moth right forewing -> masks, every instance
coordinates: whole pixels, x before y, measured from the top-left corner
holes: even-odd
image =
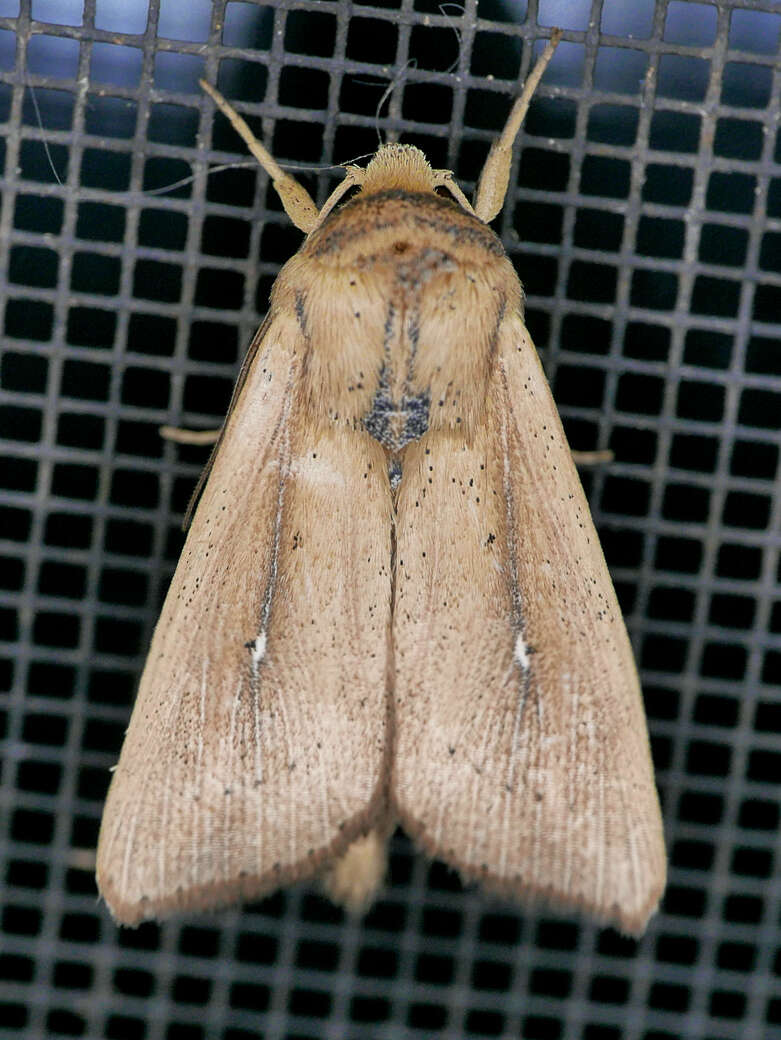
[[[659,899],[665,876],[664,845],[641,696],[629,643],[591,518],[541,366],[517,312],[503,321],[485,417],[470,442],[433,430],[406,451],[398,498],[396,603],[394,612],[395,694],[395,749],[391,787],[392,803],[405,827],[430,854],[507,895],[578,908],[630,932],[640,932]]]
[[[158,623],[130,724],[106,802],[98,849],[98,885],[115,917],[126,924],[184,909],[200,909],[258,895],[288,881],[314,875],[369,827],[384,804],[387,712],[386,693],[390,606],[389,487],[381,449],[365,435],[347,442],[347,432],[308,423],[299,401],[302,362],[307,348],[296,314],[281,307],[268,322],[238,394]],[[343,493],[359,485],[361,494]]]
[[[566,887],[599,919],[610,921],[629,934],[641,933],[658,903],[666,883],[666,853],[641,689],[627,631],[591,515],[541,363],[523,322],[515,315],[506,324],[500,342],[501,377],[495,387],[500,410],[507,418],[502,437],[513,505],[514,529],[511,548],[526,606],[524,638],[530,652],[530,674],[537,679],[538,717],[543,739],[541,761],[559,762],[562,771],[556,809],[547,816],[551,858],[539,857],[536,884]],[[544,751],[544,737],[560,736],[561,753]],[[568,857],[557,858],[560,849],[568,849]]]

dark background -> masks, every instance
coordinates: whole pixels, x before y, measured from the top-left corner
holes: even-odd
[[[778,4],[553,0],[444,4],[431,0],[386,0],[382,3],[102,2],[0,0],[0,279],[3,350],[0,366],[0,754],[2,758],[0,1036],[189,1040],[272,1038],[524,1037],[533,1040],[758,1039],[781,1035],[778,830],[781,771],[781,496],[778,489],[781,420],[781,168]],[[422,146],[436,166],[452,168],[468,193],[518,86],[555,23],[566,30],[516,149],[510,198],[496,223],[528,292],[528,324],[541,351],[574,448],[611,447],[616,459],[584,477],[641,669],[670,857],[670,881],[663,907],[640,944],[566,915],[523,912],[469,889],[396,836],[388,885],[365,921],[350,921],[304,885],[242,910],[120,932],[96,897],[92,864],[102,802],[123,735],[151,631],[182,542],[179,523],[207,452],[163,443],[158,424],[219,425],[242,353],[262,315],[274,274],[301,242],[255,164],[207,176],[211,165],[246,161],[245,148],[196,87],[204,75],[234,100],[278,159],[302,164],[343,162],[376,149],[378,127]],[[337,181],[334,173],[303,173],[320,202]],[[398,84],[378,122],[375,109],[391,78]]]

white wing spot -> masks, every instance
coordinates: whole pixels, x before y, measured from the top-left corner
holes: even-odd
[[[518,633],[514,649],[514,658],[517,663],[524,672],[528,672],[530,667],[529,652],[528,648],[524,640],[522,633]]]
[[[265,631],[262,631],[250,645],[251,657],[251,665],[253,674],[257,673],[259,667],[265,656],[267,638]]]

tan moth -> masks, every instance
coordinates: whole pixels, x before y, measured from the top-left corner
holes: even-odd
[[[207,88],[271,176],[288,215],[307,236],[272,288],[269,311],[249,350],[155,634],[103,815],[97,858],[98,886],[116,920],[127,924],[259,896],[283,884],[321,874],[333,896],[351,906],[367,905],[383,877],[385,838],[397,821],[427,853],[500,894],[577,909],[630,933],[641,933],[665,886],[665,850],[641,694],[626,629],[550,390],[523,321],[523,288],[489,222],[500,210],[507,190],[512,146],[533,91],[558,39],[555,32],[483,169],[473,208],[447,171],[434,171],[418,148],[384,144],[364,170],[353,166],[321,211],[212,89]]]

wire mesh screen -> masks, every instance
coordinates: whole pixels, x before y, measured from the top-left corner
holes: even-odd
[[[0,0],[1,280],[2,298],[0,554],[3,810],[0,1034],[178,1040],[349,1037],[696,1038],[781,1036],[781,894],[778,857],[781,703],[781,140],[779,128],[781,9],[769,0],[710,3],[640,0],[464,0],[377,0],[377,4],[60,0]],[[468,887],[397,834],[381,899],[364,919],[347,918],[310,886],[298,886],[242,909],[119,931],[95,896],[94,851],[110,767],[117,759],[149,639],[183,539],[179,525],[207,452],[163,442],[159,425],[219,426],[243,352],[262,316],[275,274],[301,243],[263,174],[247,162],[244,146],[197,87],[204,76],[230,97],[278,159],[293,164],[339,163],[375,150],[380,130],[421,146],[436,167],[452,168],[467,193],[534,57],[557,23],[565,35],[537,94],[516,152],[507,204],[495,224],[527,290],[527,316],[574,448],[612,448],[614,460],[583,475],[641,670],[670,858],[670,881],[662,908],[639,943],[565,914],[526,912]],[[321,203],[338,178],[311,167],[300,175]]]

